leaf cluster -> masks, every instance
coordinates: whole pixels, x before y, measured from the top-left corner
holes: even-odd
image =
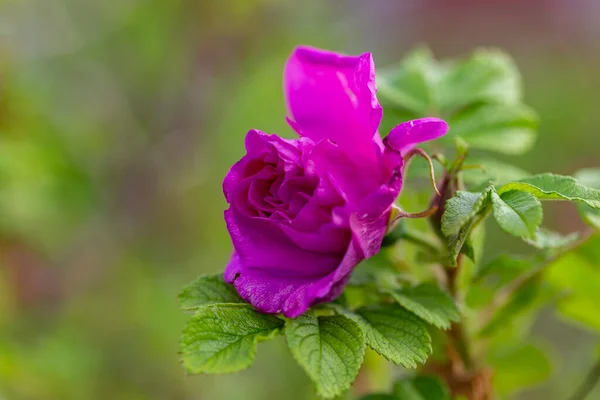
[[[281,335],[285,336],[290,352],[314,383],[319,395],[324,398],[332,398],[341,394],[348,389],[356,377],[362,364],[366,348],[370,348],[393,363],[408,368],[415,368],[426,361],[432,349],[428,324],[443,329],[448,329],[451,323],[459,320],[460,314],[456,305],[450,296],[433,283],[376,290],[376,294],[382,298],[381,302],[353,308],[339,303],[330,303],[314,309],[295,319],[288,319],[278,316],[261,314],[243,301],[231,286],[225,283],[220,275],[202,276],[181,291],[179,298],[181,307],[193,313],[182,333],[180,343],[184,366],[190,373],[225,373],[238,371],[250,366],[254,360],[257,343]]]

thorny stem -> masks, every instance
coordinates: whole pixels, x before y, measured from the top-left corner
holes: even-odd
[[[469,370],[472,368],[473,364],[468,340],[465,335],[464,327],[462,323],[453,323],[448,333],[450,339],[453,343],[454,349],[460,357],[459,361],[464,369]],[[461,266],[463,257],[461,253],[457,260],[457,267],[445,267],[447,281],[449,292],[456,301],[458,296],[457,285],[457,281],[459,270]]]
[[[458,392],[455,394],[468,394],[468,399],[475,398],[471,389],[466,393],[455,386],[462,384],[467,376],[470,380],[476,379],[477,375],[473,369],[473,363],[468,339],[466,335],[464,324],[461,322],[452,324],[448,334],[448,356],[450,361],[449,368],[449,376],[446,377],[451,388]],[[441,219],[445,209],[445,203],[449,198],[453,197],[461,185],[459,176],[466,154],[459,154],[458,159],[448,168],[440,185],[440,196],[432,199],[430,206],[432,208],[437,207],[437,212],[431,216],[430,221],[435,232],[443,243],[447,243],[447,239],[443,234],[441,230]],[[455,267],[448,265],[443,265],[443,269],[445,276],[446,284],[450,295],[457,301],[459,300],[458,285],[458,278],[462,264],[463,257],[460,253]]]

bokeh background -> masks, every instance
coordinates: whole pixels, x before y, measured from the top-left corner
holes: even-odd
[[[283,62],[295,44],[308,44],[350,53],[371,51],[380,67],[398,62],[414,45],[427,44],[438,57],[459,57],[479,46],[500,47],[513,55],[524,77],[526,101],[542,116],[539,139],[532,153],[509,160],[531,171],[569,173],[585,166],[600,166],[600,4],[597,0],[497,1],[461,0],[284,1],[280,0],[0,0],[0,400],[189,399],[313,399],[313,389],[280,340],[261,344],[255,365],[240,375],[186,377],[178,359],[178,337],[187,316],[178,310],[176,296],[181,287],[202,273],[221,271],[232,248],[221,216],[225,205],[220,186],[228,167],[243,154],[242,138],[250,127],[287,134],[281,79]],[[561,399],[569,395],[596,358],[594,334],[568,325],[548,310],[537,318],[533,333],[547,344],[555,363],[551,379],[512,398]],[[572,207],[560,207],[546,217],[549,226],[565,233],[582,228]],[[512,246],[505,235],[492,235],[494,248]]]

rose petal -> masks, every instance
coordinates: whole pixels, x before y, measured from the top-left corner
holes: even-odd
[[[339,193],[346,203],[353,205],[357,204],[361,201],[370,193],[376,191],[382,182],[383,175],[380,167],[381,159],[374,163],[358,158],[353,158],[349,155],[339,146],[327,140],[324,140],[316,144],[312,150],[305,158],[304,162],[306,166],[305,168],[307,173],[316,175],[323,179],[327,180],[331,186]]]
[[[383,185],[380,190],[370,196],[357,211],[350,216],[350,227],[353,233],[353,237],[360,247],[366,258],[370,258],[379,252],[381,244],[386,232],[391,211],[391,207],[399,193],[401,184],[401,180],[399,180],[399,184]]]
[[[330,255],[343,255],[351,239],[351,231],[346,227],[342,227],[331,223],[320,225],[317,230],[309,232],[299,230],[294,228],[293,224],[282,224],[281,229],[297,246],[306,251]]]
[[[402,175],[403,163],[403,159],[400,153],[392,149],[386,148],[385,152],[381,160],[383,170],[387,177],[387,182],[382,185],[376,190],[363,199],[357,208],[350,217],[350,226],[353,232],[353,236],[356,241],[367,258],[371,257],[379,251],[382,241],[387,229],[392,206],[399,195],[402,187],[403,179]]]
[[[437,118],[429,117],[405,122],[398,125],[392,129],[388,136],[384,138],[384,144],[389,147],[403,154],[405,154],[420,143],[436,139],[446,134],[448,130],[448,124],[444,121]]]
[[[348,56],[309,47],[297,47],[286,64],[284,75],[284,84],[289,111],[294,120],[289,122],[297,132],[316,141],[328,139],[337,143],[353,154],[361,154],[369,159],[374,157],[373,137],[376,133],[382,116],[382,110],[376,98],[375,75],[374,63],[370,52],[359,56]]]
[[[282,313],[289,318],[294,318],[304,313],[309,307],[320,302],[334,300],[341,292],[348,279],[350,273],[355,266],[364,258],[359,248],[352,243],[343,258],[335,270],[325,276],[314,278],[304,278],[293,276],[277,276],[268,271],[241,266],[241,272],[234,282],[235,287],[241,297],[250,303],[259,310],[266,313]]]
[[[339,254],[329,254],[317,253],[304,250],[292,241],[281,228],[282,221],[263,218],[248,217],[231,208],[224,212],[228,230],[232,239],[234,249],[244,266],[271,272],[273,275],[302,277],[321,277],[333,271],[339,263],[340,258]]]
[[[241,272],[241,265],[239,257],[235,251],[234,251],[231,256],[230,260],[226,267],[224,271],[224,278],[225,282],[229,283],[233,283],[234,281]]]

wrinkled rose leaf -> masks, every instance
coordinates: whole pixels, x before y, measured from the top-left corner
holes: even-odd
[[[532,194],[540,200],[561,200],[580,201],[593,208],[600,209],[600,190],[587,187],[581,184],[575,178],[550,173],[546,173],[526,178],[517,182],[512,182],[501,187],[498,191],[501,194],[513,190],[519,190],[526,191]]]
[[[311,311],[299,317],[286,322],[285,332],[289,348],[294,357],[303,368],[314,383],[320,396],[327,398],[332,398],[339,395],[348,389],[356,377],[362,363],[366,346],[364,335],[357,323],[343,315],[327,316],[315,316]]]
[[[190,373],[223,373],[239,371],[250,366],[254,360],[256,349],[256,344],[260,341],[269,339],[280,333],[285,321],[276,317],[257,313],[246,305],[220,305],[201,307],[188,322],[183,331],[180,343],[184,366]]]
[[[401,365],[407,368],[415,368],[426,361],[431,351],[431,340],[425,324],[422,320],[412,313],[395,304],[384,304],[380,305],[371,305],[360,308],[354,312],[342,311],[357,323],[363,331],[368,345],[379,354],[397,365]]]
[[[179,299],[180,307],[185,310],[193,310],[206,305],[222,303],[244,303],[232,285],[228,284],[224,281],[222,273],[217,274],[202,276],[195,281],[185,287],[179,294]]]
[[[528,192],[516,190],[504,192],[500,195],[495,192],[491,192],[492,208],[494,217],[502,229],[508,233],[520,237],[531,238],[535,237],[536,230],[540,226],[543,216],[543,210],[541,204],[538,199]]]
[[[389,292],[398,303],[424,320],[441,329],[449,329],[451,322],[458,322],[460,319],[460,313],[454,301],[447,293],[443,291],[435,284],[422,284],[417,286],[396,290]]]

